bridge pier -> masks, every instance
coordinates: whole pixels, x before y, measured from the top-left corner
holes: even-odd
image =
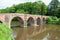
[[[24,20],[24,27],[27,27],[27,22],[28,21]]]
[[[35,19],[34,26],[35,27],[39,26],[37,25],[37,21]]]

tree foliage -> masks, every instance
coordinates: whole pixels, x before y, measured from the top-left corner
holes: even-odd
[[[25,13],[30,14],[46,14],[46,10],[47,6],[41,1],[37,1],[39,2],[29,2],[23,3],[16,5],[12,5],[14,6],[3,9],[0,10],[0,13],[22,13],[27,14]],[[40,12],[40,10],[41,10],[41,11]]]
[[[59,19],[60,15],[60,8],[57,8],[55,11],[55,17],[56,15]]]
[[[46,15],[53,16],[60,17],[59,14],[60,14],[59,10],[60,12],[60,2],[57,0],[52,0],[48,7],[48,14]]]
[[[50,4],[47,6],[41,1],[33,2],[19,3],[21,4],[10,6],[12,7],[8,7],[4,9],[0,9],[0,13],[17,13],[30,14],[43,15],[53,16],[60,17],[60,11],[59,13],[60,9],[60,2],[57,0],[52,0]],[[59,6],[59,7],[58,8],[58,6]]]

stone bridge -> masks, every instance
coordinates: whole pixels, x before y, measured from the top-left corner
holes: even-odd
[[[46,30],[46,28],[44,24],[46,23],[46,19],[47,17],[46,16],[41,16],[41,15],[31,15],[31,14],[18,14],[18,13],[7,13],[7,14],[4,13],[4,14],[0,14],[0,23],[6,23],[9,26],[10,29],[12,26],[17,25],[18,23],[19,27],[24,27],[24,33],[21,33],[24,34],[25,33],[25,37],[32,37],[38,34],[44,32]],[[27,29],[28,26],[31,26],[32,27],[33,26],[33,28],[30,29]],[[26,31],[27,31],[27,34],[26,34]],[[17,38],[19,37],[19,34]],[[21,36],[24,37],[24,35]],[[32,30],[32,32],[30,30]],[[16,20],[18,20],[16,21]],[[18,21],[18,22],[17,22]],[[16,22],[16,23],[15,22]],[[13,25],[12,24],[13,24]],[[39,26],[39,27],[38,26]],[[26,29],[26,30],[25,29]],[[37,30],[38,29],[38,30]],[[29,32],[30,31],[30,32]],[[22,39],[23,39],[23,38]]]
[[[21,25],[19,26],[27,27],[27,25],[33,26],[37,26],[46,22],[46,16],[36,15],[24,14],[13,13],[9,13],[7,14],[0,14],[0,22],[5,23],[10,27],[11,27],[11,23],[14,18],[17,18],[19,21]]]

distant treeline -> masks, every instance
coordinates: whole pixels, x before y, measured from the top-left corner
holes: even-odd
[[[8,7],[4,9],[2,9],[1,8],[0,13],[19,13],[32,14],[42,14],[40,13],[46,14],[47,10],[46,11],[47,7],[43,2],[39,1],[40,2],[32,2],[34,3],[30,2],[23,3],[16,5],[11,6],[13,7]],[[41,11],[42,11],[42,12],[41,13]]]

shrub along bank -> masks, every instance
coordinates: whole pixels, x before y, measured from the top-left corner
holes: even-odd
[[[7,25],[2,23],[0,23],[0,40],[13,40],[10,33],[11,29],[9,29]]]
[[[60,18],[55,17],[51,16],[49,17],[47,17],[46,22],[48,24],[60,24]]]

